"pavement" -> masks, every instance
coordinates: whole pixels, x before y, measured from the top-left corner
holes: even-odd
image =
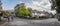
[[[6,22],[0,25],[0,26],[4,26],[8,24],[8,22]]]
[[[6,18],[2,18],[0,22],[0,26],[6,25],[7,23],[7,19]]]
[[[4,26],[60,26],[60,22],[55,18],[51,18],[42,20],[34,20],[24,19],[18,18],[14,18],[14,20],[9,22],[6,22]]]
[[[2,21],[1,20],[0,25],[6,22]]]

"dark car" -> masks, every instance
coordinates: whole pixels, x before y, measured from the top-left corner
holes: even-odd
[[[57,18],[59,22],[60,20],[60,13],[59,13],[55,15],[55,18]]]

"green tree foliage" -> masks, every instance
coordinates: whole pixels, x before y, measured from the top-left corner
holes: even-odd
[[[30,11],[25,7],[24,3],[20,3],[22,4],[17,4],[19,5],[15,7],[16,13],[16,15],[20,16],[19,15],[25,16],[29,16],[30,15]]]
[[[24,6],[22,7],[18,10],[18,14],[25,16],[29,16],[30,14],[29,10],[25,8],[27,7]]]
[[[9,11],[4,11],[4,16],[8,16],[9,15]]]

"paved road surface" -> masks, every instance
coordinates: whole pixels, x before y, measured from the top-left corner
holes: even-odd
[[[53,18],[42,20],[32,20],[26,19],[14,18],[14,21],[9,22],[6,26],[60,26],[60,22],[58,21],[56,20],[58,19]]]

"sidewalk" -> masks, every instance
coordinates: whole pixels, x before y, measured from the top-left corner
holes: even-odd
[[[7,23],[6,19],[1,19],[0,26],[2,26],[6,24]]]
[[[4,26],[9,23],[7,22],[2,23],[4,24],[0,24],[0,26]]]
[[[1,20],[0,25],[4,23],[6,23],[2,21]]]
[[[2,20],[0,23],[0,26],[5,26],[8,22],[6,20]]]

